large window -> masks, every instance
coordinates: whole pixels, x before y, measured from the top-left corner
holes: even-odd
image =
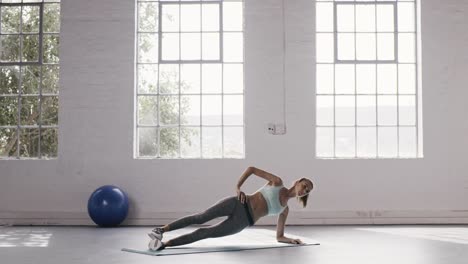
[[[2,0],[0,4],[0,159],[39,159],[57,157],[58,104],[59,48],[60,14],[60,5],[59,0]]]
[[[135,117],[135,157],[140,158],[244,158],[244,124],[243,45],[243,2],[226,0],[192,1],[185,0],[147,1],[138,0],[137,5],[137,35]]]
[[[316,7],[316,126],[316,156],[322,158],[409,158],[422,157],[422,113],[419,59],[418,1],[411,0],[361,1],[350,0],[332,1],[317,0]]]

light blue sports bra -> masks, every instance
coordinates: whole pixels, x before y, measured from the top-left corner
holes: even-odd
[[[280,189],[284,187],[282,186],[273,186],[266,184],[266,185],[259,189],[267,203],[268,209],[268,214],[266,215],[275,215],[279,214],[284,210],[286,206],[283,207],[280,202],[279,195]]]

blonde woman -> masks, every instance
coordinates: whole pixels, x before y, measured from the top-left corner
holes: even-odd
[[[313,184],[311,180],[306,178],[301,178],[297,180],[288,188],[283,186],[283,180],[279,177],[263,170],[253,167],[248,167],[239,179],[236,190],[238,195],[225,198],[215,204],[203,212],[181,218],[164,226],[153,229],[149,235],[151,239],[149,243],[149,249],[154,251],[163,249],[167,247],[172,247],[192,243],[202,239],[226,236],[237,233],[249,226],[253,225],[262,217],[270,215],[279,215],[278,220],[276,238],[278,242],[286,243],[299,244],[304,243],[299,239],[289,238],[284,236],[284,227],[289,212],[288,201],[292,198],[296,198],[301,203],[303,207],[306,207],[309,194],[313,188]],[[194,224],[202,224],[215,218],[226,216],[228,218],[217,224],[207,227],[200,228],[191,233],[180,236],[164,242],[162,241],[163,233],[179,229]],[[247,195],[241,191],[241,187],[250,175],[255,175],[266,180],[266,184],[253,194]]]

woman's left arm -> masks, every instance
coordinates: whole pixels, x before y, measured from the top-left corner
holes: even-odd
[[[278,242],[296,244],[303,244],[303,242],[299,239],[295,239],[289,238],[284,236],[284,230],[285,224],[289,211],[289,207],[286,207],[283,211],[279,216],[278,218],[277,229],[277,236],[276,234],[277,240]]]

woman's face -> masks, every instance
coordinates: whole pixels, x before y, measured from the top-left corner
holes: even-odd
[[[296,188],[296,195],[299,197],[305,196],[305,195],[309,194],[312,189],[313,189],[313,185],[311,181],[307,179],[302,179],[296,183],[295,190]]]

